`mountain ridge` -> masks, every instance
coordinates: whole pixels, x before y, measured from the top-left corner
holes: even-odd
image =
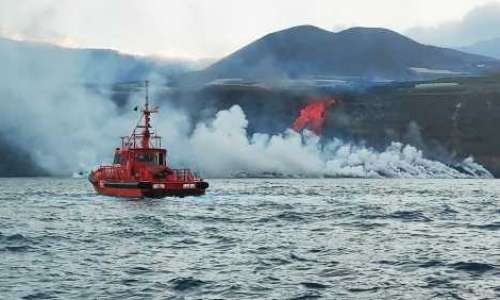
[[[489,57],[461,52],[457,50],[426,45],[421,44],[399,33],[383,28],[355,27],[335,33],[310,25],[301,25],[268,34],[223,58],[207,68],[186,77],[194,82],[207,82],[223,78],[232,78],[250,80],[292,79],[311,76],[350,76],[373,80],[379,79],[396,80],[422,80],[428,77],[435,78],[437,74],[423,74],[412,69],[425,70],[448,70],[452,73],[471,75],[484,72],[490,69],[500,69],[500,61]]]
[[[495,38],[487,40],[480,41],[468,46],[458,48],[458,50],[470,53],[488,56],[500,59],[500,37]]]
[[[123,53],[113,49],[87,48],[68,48],[48,43],[27,41],[21,41],[0,37],[0,54],[5,54],[0,57],[0,63],[8,57],[15,57],[21,64],[18,68],[33,68],[35,72],[43,73],[49,70],[61,75],[67,72],[78,76],[82,82],[91,83],[113,83],[127,81],[146,80],[150,74],[155,73],[161,76],[166,77],[186,72],[190,70],[185,62],[175,60],[169,61]],[[4,64],[9,64],[7,60]]]

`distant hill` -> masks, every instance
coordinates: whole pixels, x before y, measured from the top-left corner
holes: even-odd
[[[185,61],[167,61],[144,57],[122,54],[114,50],[100,49],[75,49],[58,47],[50,44],[20,41],[0,38],[0,65],[6,66],[13,61],[17,64],[16,69],[29,68],[34,75],[47,76],[51,73],[67,77],[73,80],[77,79],[83,82],[98,83],[109,83],[127,81],[144,80],[150,74],[154,72],[161,76],[168,76],[188,71]]]
[[[206,69],[187,78],[194,82],[201,81],[205,82],[225,78],[230,79],[257,80],[290,79],[313,77],[324,77],[329,78],[340,77],[357,77],[370,80],[411,80],[433,78],[444,76],[480,73],[500,67],[500,61],[488,57],[469,54],[455,50],[424,45],[395,32],[380,28],[352,28],[336,33],[328,31],[312,26],[300,26],[269,34],[222,59]]]
[[[50,124],[65,127],[66,123],[53,121],[66,112],[57,111],[56,102],[67,100],[71,101],[72,87],[80,86],[88,88],[88,94],[80,94],[81,90],[76,89],[75,98],[105,92],[103,99],[109,98],[117,103],[125,103],[132,92],[122,93],[106,87],[113,83],[134,81],[158,78],[162,79],[192,69],[183,61],[167,61],[122,54],[115,51],[102,49],[68,49],[46,44],[0,39],[0,176],[32,176],[45,175],[49,172],[42,169],[36,159],[37,145],[26,146],[32,138],[26,129],[38,126],[47,126],[46,135],[52,134]],[[9,117],[11,113],[25,111],[25,118],[14,124]],[[102,90],[97,88],[101,83],[105,86]],[[36,121],[32,120],[34,115],[39,117]],[[17,135],[22,142],[17,143]]]
[[[466,52],[471,53],[488,56],[500,59],[500,37],[494,39],[482,41],[476,43],[472,45],[460,48],[459,50]]]

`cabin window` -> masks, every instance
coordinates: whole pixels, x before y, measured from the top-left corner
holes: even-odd
[[[140,162],[147,163],[155,165],[162,165],[162,158],[163,160],[161,153],[155,152],[157,153],[141,153],[137,154],[136,159]]]
[[[116,153],[115,154],[113,164],[121,164],[121,162],[122,158],[121,158],[120,154]]]

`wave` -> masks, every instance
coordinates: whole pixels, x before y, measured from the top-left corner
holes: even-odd
[[[458,262],[451,265],[455,270],[468,271],[466,272],[477,273],[482,273],[493,270],[497,267],[491,264],[475,262]]]
[[[178,277],[169,281],[169,282],[174,290],[184,291],[200,287],[209,283],[209,282],[204,281],[191,277]]]

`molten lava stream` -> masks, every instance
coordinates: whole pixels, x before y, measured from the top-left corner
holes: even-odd
[[[299,116],[295,121],[292,127],[296,132],[300,132],[306,129],[310,130],[317,135],[320,136],[323,130],[326,121],[328,116],[328,109],[333,106],[337,104],[337,100],[331,98],[327,99],[316,100],[309,104],[301,110]]]

